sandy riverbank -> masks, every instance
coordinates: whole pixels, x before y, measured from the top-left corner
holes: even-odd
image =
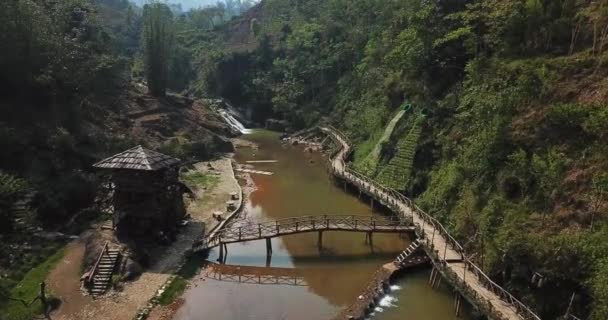
[[[210,162],[214,174],[219,179],[214,187],[207,190],[201,189],[195,191],[196,199],[189,204],[188,213],[192,216],[192,220],[180,233],[176,242],[157,253],[157,261],[135,281],[127,283],[121,291],[110,293],[103,297],[94,299],[89,296],[83,296],[80,290],[81,262],[84,255],[84,241],[80,239],[73,242],[66,248],[65,258],[56,266],[47,279],[51,293],[62,300],[62,305],[52,315],[53,319],[60,320],[87,320],[91,319],[100,320],[130,320],[134,318],[140,309],[145,307],[176,270],[184,259],[184,255],[201,236],[204,230],[211,230],[218,222],[212,217],[212,213],[217,211],[226,212],[226,201],[230,201],[230,194],[241,191],[233,172],[230,158],[223,158],[218,160]],[[199,170],[203,173],[208,174],[210,169],[207,161],[194,165],[194,170]]]

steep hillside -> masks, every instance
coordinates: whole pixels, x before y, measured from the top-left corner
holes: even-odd
[[[366,158],[381,137],[390,117],[403,102],[411,103],[426,116],[419,135],[414,154],[408,185],[403,188],[425,209],[447,224],[488,273],[549,319],[565,314],[568,300],[574,294],[573,313],[583,318],[608,319],[608,229],[605,212],[608,198],[608,151],[603,143],[608,135],[608,54],[608,9],[607,1],[486,0],[482,1],[362,0],[265,0],[242,18],[188,43],[197,53],[197,77],[191,84],[191,93],[223,96],[248,109],[254,117],[281,116],[301,128],[326,119],[345,130],[357,145],[356,163]],[[390,164],[400,141],[408,143],[408,130],[400,127],[379,162]],[[536,273],[544,278],[542,286],[533,280]],[[388,179],[387,184],[406,183]]]

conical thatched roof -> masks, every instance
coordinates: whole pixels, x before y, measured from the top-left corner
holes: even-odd
[[[112,169],[126,169],[135,170],[154,171],[169,167],[178,164],[180,160],[161,153],[146,149],[140,145],[125,151],[103,160],[93,165],[95,168]]]

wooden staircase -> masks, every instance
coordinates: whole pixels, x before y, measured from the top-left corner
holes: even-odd
[[[403,267],[410,256],[420,247],[421,243],[419,239],[416,239],[405,250],[395,259],[394,264],[398,266],[399,267]]]
[[[120,253],[119,249],[112,249],[108,247],[108,243],[106,243],[102,251],[94,268],[89,277],[90,291],[91,295],[96,296],[101,296],[106,292],[111,282]]]

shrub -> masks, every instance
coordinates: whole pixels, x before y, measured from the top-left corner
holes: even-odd
[[[548,118],[551,124],[560,128],[576,128],[581,127],[586,120],[589,114],[585,107],[579,104],[570,103],[568,104],[559,104],[553,107],[548,114]]]
[[[583,124],[585,131],[598,137],[602,138],[606,138],[608,135],[608,106],[600,106],[592,109],[589,116]]]

